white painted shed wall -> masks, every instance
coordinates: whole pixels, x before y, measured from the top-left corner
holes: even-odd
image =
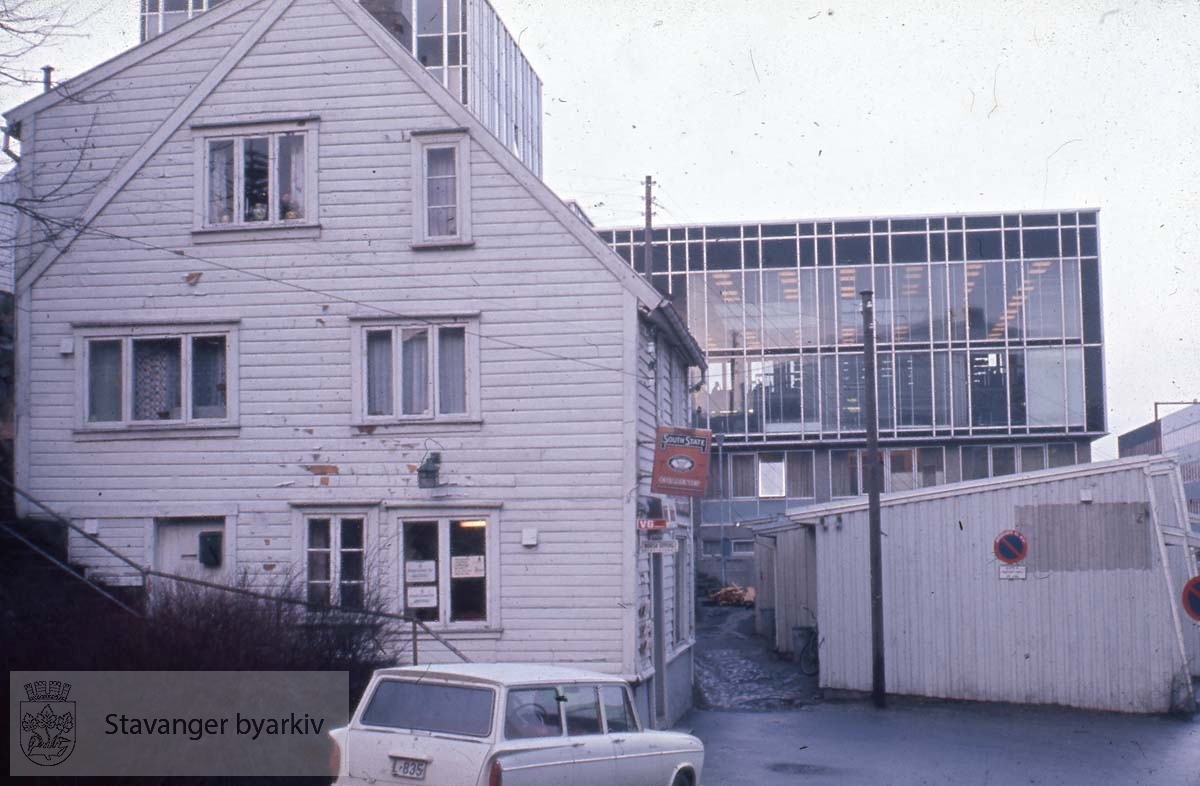
[[[1181,494],[1152,505],[1150,472],[1165,473],[1165,486],[1179,486],[1178,472],[1170,461],[1130,459],[884,497],[882,512],[886,684],[889,693],[948,698],[1061,705],[1128,712],[1168,711],[1188,667],[1181,627],[1177,581],[1170,578],[1166,542],[1183,531],[1163,531],[1160,520],[1180,515]],[[867,691],[872,685],[867,513],[865,501],[798,510],[791,519],[814,523],[817,539],[818,615],[822,688]],[[1022,529],[1030,540],[1026,580],[1001,580],[993,540],[1006,529]],[[1091,494],[1091,503],[1080,502],[1083,492]]]

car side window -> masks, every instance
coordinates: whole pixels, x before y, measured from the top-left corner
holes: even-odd
[[[596,686],[567,686],[562,692],[567,723],[567,733],[571,736],[598,734],[602,732],[600,711]]]
[[[637,722],[630,703],[627,692],[623,687],[615,685],[608,685],[600,687],[608,733],[637,731]]]
[[[508,694],[505,716],[505,736],[510,739],[520,739],[538,737],[558,736],[562,734],[562,726],[558,706],[558,692],[552,688],[533,688],[512,690]]]

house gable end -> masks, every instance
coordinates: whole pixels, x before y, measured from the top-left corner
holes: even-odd
[[[90,223],[121,191],[154,154],[191,116],[196,109],[266,32],[283,14],[295,0],[273,0],[266,10],[248,29],[157,129],[148,136],[137,149],[98,189],[64,238],[45,248],[37,258],[20,276],[17,282],[18,291],[32,286]]]

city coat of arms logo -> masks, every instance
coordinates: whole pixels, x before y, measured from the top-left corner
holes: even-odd
[[[25,685],[28,701],[20,702],[21,728],[21,749],[25,756],[34,763],[43,766],[55,766],[69,757],[75,746],[75,702],[66,700],[72,685],[59,681],[38,680]]]

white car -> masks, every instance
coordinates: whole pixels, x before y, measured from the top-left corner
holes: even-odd
[[[582,670],[533,664],[458,664],[393,668],[376,671],[348,726],[333,730],[336,784],[424,784],[443,786],[698,786],[703,762],[703,743],[685,733],[644,730],[637,716],[628,684],[618,677]]]

